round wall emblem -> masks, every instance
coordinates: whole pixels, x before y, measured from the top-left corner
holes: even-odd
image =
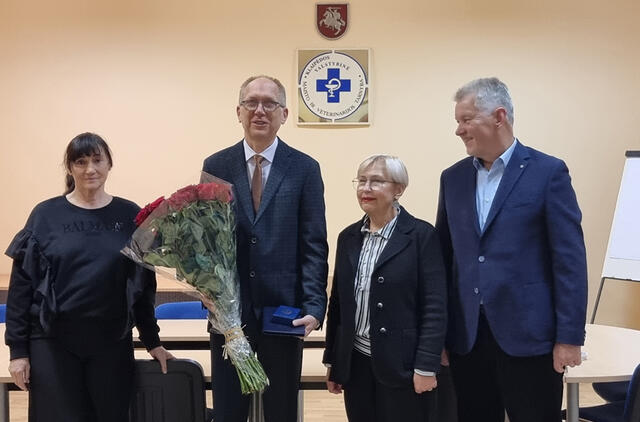
[[[298,86],[301,100],[311,113],[324,120],[339,121],[346,118],[356,112],[365,100],[368,88],[367,75],[360,63],[351,56],[343,52],[332,50],[317,55],[309,60],[301,70]]]

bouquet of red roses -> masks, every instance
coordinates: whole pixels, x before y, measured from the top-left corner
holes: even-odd
[[[141,210],[135,220],[138,228],[132,236],[130,244],[121,251],[136,262],[162,274],[168,274],[187,283],[209,299],[213,306],[208,318],[214,330],[225,335],[225,357],[230,358],[237,371],[243,393],[248,394],[263,390],[270,382],[242,331],[240,315],[240,297],[236,263],[236,243],[233,207],[232,185],[203,172],[200,184],[187,186],[177,191],[167,199],[161,197]],[[175,269],[175,275],[169,273],[166,268]]]

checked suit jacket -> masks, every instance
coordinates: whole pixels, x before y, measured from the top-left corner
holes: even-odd
[[[262,307],[285,305],[302,308],[302,315],[311,314],[322,324],[327,304],[326,286],[328,269],[327,260],[328,253],[323,186],[319,164],[309,156],[289,146],[280,139],[277,147],[258,211],[254,212],[243,146],[242,141],[205,159],[203,167],[204,171],[233,184],[235,204],[237,247],[237,264],[240,281],[243,321],[249,331],[261,328],[253,326],[256,321],[261,321]]]

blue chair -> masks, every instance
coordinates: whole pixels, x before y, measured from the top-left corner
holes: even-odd
[[[208,311],[203,306],[200,301],[189,301],[187,302],[171,302],[162,304],[156,307],[155,312],[156,319],[206,319]]]
[[[603,399],[608,402],[625,401],[630,382],[628,381],[623,382],[607,382],[593,383],[592,386],[595,392]]]
[[[6,321],[6,304],[0,304],[0,323],[5,323]]]
[[[625,400],[621,401],[617,401],[598,406],[579,408],[579,416],[582,421],[582,419],[594,422],[636,422],[640,421],[640,365],[638,365],[635,370],[630,381]],[[566,414],[563,410],[563,417],[566,418]]]

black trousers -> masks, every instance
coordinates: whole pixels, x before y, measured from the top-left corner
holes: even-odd
[[[450,366],[441,366],[440,371],[437,377],[437,400],[438,422],[458,422],[457,411],[457,402]]]
[[[349,422],[436,422],[436,390],[419,394],[415,393],[412,382],[410,387],[404,388],[395,388],[389,387],[379,382],[374,375],[371,362],[371,358],[359,352],[353,351],[351,369],[348,383],[343,386],[346,412]]]
[[[498,345],[490,329],[485,316],[481,312],[476,343],[470,353],[463,355],[450,353],[450,363],[458,401],[458,422],[504,422],[505,408],[511,422],[560,422],[563,387],[562,375],[554,370],[552,354],[528,357],[514,357],[506,354]]]
[[[128,422],[128,416],[134,368],[133,346],[130,335],[124,339],[105,345],[96,350],[86,346],[78,350],[70,350],[65,343],[57,339],[31,339],[30,344],[30,360],[31,368],[29,398],[29,422]],[[80,332],[78,338],[84,338]]]
[[[251,344],[269,379],[270,384],[263,393],[264,416],[266,422],[297,422],[297,402],[302,364],[303,340],[297,337],[275,336],[258,334],[251,337]],[[210,339],[212,370],[212,390],[214,401],[215,422],[246,422],[248,415],[250,395],[242,395],[239,381],[235,368],[228,359],[223,359],[222,348],[224,344],[224,335],[212,334]]]

